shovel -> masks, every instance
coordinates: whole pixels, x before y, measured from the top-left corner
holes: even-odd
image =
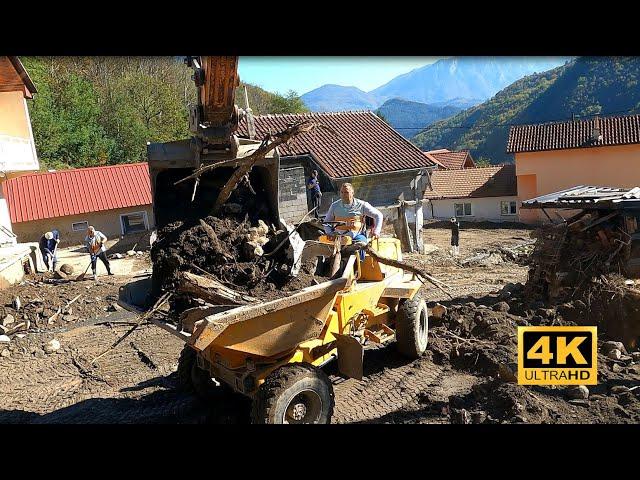
[[[78,281],[84,280],[85,277],[88,270],[92,263],[93,262],[90,262],[84,272],[84,273],[81,274],[77,276],[75,280]]]

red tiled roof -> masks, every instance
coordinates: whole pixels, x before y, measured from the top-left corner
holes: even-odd
[[[625,116],[596,117],[592,119],[540,124],[511,126],[507,146],[507,153],[527,152],[591,147],[640,143],[640,115],[629,115]],[[596,139],[598,132],[601,139]]]
[[[279,147],[281,156],[312,154],[322,169],[332,178],[338,178],[411,169],[415,169],[433,166],[432,162],[416,147],[394,130],[386,123],[370,111],[350,112],[289,114],[255,116],[255,121],[257,138],[261,138],[269,131],[273,133],[283,130],[289,124],[304,120],[313,120],[332,128],[338,133],[337,137],[324,129],[317,129],[294,138],[290,145]],[[240,123],[238,135],[248,137],[246,121]]]
[[[152,204],[151,187],[147,163],[137,163],[111,166],[74,169],[45,173],[28,174],[8,180],[4,185],[4,192],[9,208],[11,222],[15,223],[136,206]]]
[[[436,163],[440,165],[445,169],[453,170],[454,169],[460,169],[464,168],[468,158],[473,166],[475,165],[471,156],[468,150],[455,151],[451,151],[447,149],[440,149],[424,152],[425,156]]]
[[[434,199],[453,198],[513,196],[517,195],[517,187],[515,169],[515,165],[502,165],[504,166],[481,167],[453,170],[436,170],[431,175],[431,188],[427,187],[424,197],[426,199]]]

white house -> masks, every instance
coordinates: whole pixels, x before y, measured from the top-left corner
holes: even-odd
[[[424,199],[426,200],[423,211],[426,219],[447,219],[454,216],[464,221],[518,221],[517,185],[514,165],[498,166],[470,168],[455,170],[438,170],[433,172],[431,176],[431,185],[426,188]]]

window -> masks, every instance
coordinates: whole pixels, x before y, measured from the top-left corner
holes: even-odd
[[[516,201],[501,201],[501,215],[516,215],[517,212]]]
[[[78,222],[72,223],[72,231],[76,232],[85,231],[88,229],[88,224],[87,220],[82,222]]]
[[[456,203],[455,205],[454,203],[455,216],[457,217],[468,216],[472,216],[472,210],[471,203]]]
[[[120,216],[122,230],[122,234],[125,235],[132,233],[144,231],[148,229],[147,222],[147,217],[146,212],[136,212],[125,214]]]

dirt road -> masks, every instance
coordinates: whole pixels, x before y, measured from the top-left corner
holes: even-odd
[[[0,351],[9,351],[0,357],[0,423],[244,423],[249,421],[249,404],[243,397],[235,396],[222,404],[209,405],[176,389],[175,370],[182,343],[169,334],[152,325],[143,326],[91,367],[91,360],[101,353],[127,330],[135,317],[130,312],[98,313],[91,317],[30,333],[22,338],[13,338],[8,347],[0,345]],[[603,385],[587,403],[568,403],[560,389],[533,389],[497,381],[475,368],[454,366],[448,359],[449,344],[436,337],[440,331],[435,327],[430,348],[422,358],[411,362],[397,354],[393,345],[365,351],[365,377],[363,381],[345,380],[337,375],[334,363],[325,367],[333,382],[336,396],[335,423],[450,423],[463,408],[490,422],[540,422],[563,423],[640,422],[640,402],[630,393],[623,399],[609,394],[610,384]],[[467,304],[469,294],[477,297],[500,290],[505,283],[525,280],[527,268],[511,262],[490,266],[462,266],[448,255],[449,230],[445,228],[428,228],[424,240],[441,248],[429,255],[407,255],[409,259],[451,286],[456,298],[447,305]],[[470,255],[474,249],[497,245],[515,245],[529,240],[526,229],[463,229],[461,235],[461,259]],[[61,348],[56,353],[46,354],[42,347],[53,337],[60,342]],[[428,287],[428,300],[443,301],[447,298],[442,292]],[[114,278],[109,295],[117,295],[118,287],[129,280],[123,276]],[[631,386],[629,381],[611,377],[616,384]]]

